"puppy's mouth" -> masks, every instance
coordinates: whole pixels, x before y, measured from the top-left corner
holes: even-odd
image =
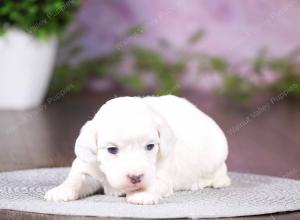
[[[145,190],[145,187],[143,185],[139,184],[134,184],[136,185],[131,185],[124,188],[123,190],[127,192],[130,192],[141,191]]]

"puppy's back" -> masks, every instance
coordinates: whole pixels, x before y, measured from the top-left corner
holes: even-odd
[[[214,121],[201,111],[194,105],[190,102],[183,98],[178,97],[173,95],[164,95],[166,96],[154,97],[146,97],[142,100],[149,105],[157,112],[166,119],[169,124],[176,133],[179,132],[181,135],[186,132],[186,128],[194,128],[190,130],[198,129],[196,127],[206,124],[210,124]],[[191,134],[191,130],[189,133]]]
[[[165,119],[168,123],[177,137],[187,144],[193,144],[197,143],[202,145],[206,145],[211,148],[213,148],[213,145],[222,145],[223,148],[227,148],[227,143],[225,135],[221,129],[214,120],[200,110],[194,105],[190,102],[183,98],[178,97],[173,95],[165,95],[167,96],[153,97],[146,97],[142,100],[149,105]]]

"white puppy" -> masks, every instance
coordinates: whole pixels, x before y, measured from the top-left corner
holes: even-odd
[[[139,204],[155,204],[162,198],[171,195],[174,191],[183,190],[197,190],[207,187],[219,188],[230,185],[230,180],[227,174],[227,168],[225,162],[228,152],[227,142],[223,132],[213,120],[185,99],[170,95],[158,97],[122,97],[113,99],[105,103],[92,120],[87,122],[82,128],[79,136],[76,141],[75,148],[76,158],[73,163],[68,177],[61,185],[46,192],[45,199],[52,201],[66,201],[75,200],[92,194],[103,187],[105,194],[117,196],[125,195],[128,202]]]

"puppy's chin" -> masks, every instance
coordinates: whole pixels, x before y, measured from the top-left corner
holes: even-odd
[[[122,189],[124,191],[128,193],[139,191],[143,191],[147,188],[143,185],[130,185],[132,186],[128,186]]]

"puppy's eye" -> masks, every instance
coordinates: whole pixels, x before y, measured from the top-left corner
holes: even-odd
[[[154,147],[156,145],[152,144],[148,144],[147,146],[146,144],[146,150],[151,151]]]
[[[117,147],[110,147],[106,149],[108,150],[107,151],[112,154],[117,154],[119,150]]]

